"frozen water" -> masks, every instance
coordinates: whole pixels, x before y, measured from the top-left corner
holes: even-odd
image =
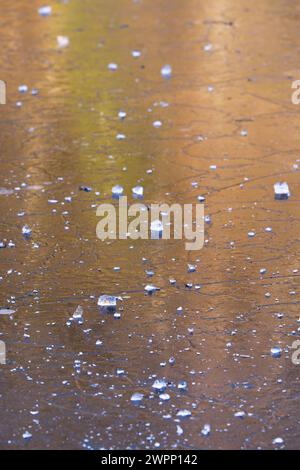
[[[161,69],[161,74],[163,78],[170,78],[172,75],[172,67],[168,64],[164,65]]]
[[[118,65],[115,63],[109,63],[107,67],[108,67],[108,69],[112,71],[116,71],[118,69]]]
[[[142,198],[143,196],[143,194],[144,190],[142,186],[137,186],[133,188],[132,187],[133,196],[137,198]]]
[[[283,199],[287,199],[290,197],[290,193],[288,184],[285,182],[278,182],[274,184],[275,199],[281,200]]]
[[[57,44],[59,48],[64,48],[68,46],[69,46],[69,42],[70,42],[68,37],[66,36],[58,35],[57,38]]]
[[[278,437],[274,439],[273,438],[272,444],[275,445],[280,445],[284,443],[284,442],[283,438],[279,437]]]
[[[246,129],[242,129],[244,130],[241,130],[240,135],[243,136],[247,136],[248,135],[248,131]]]
[[[25,439],[29,439],[33,436],[32,435],[29,431],[25,431],[22,436],[24,440]]]
[[[159,398],[164,401],[166,401],[170,400],[170,395],[167,393],[163,393],[159,395]]]
[[[52,7],[50,6],[43,6],[38,9],[38,13],[42,16],[50,16],[52,12]]]
[[[141,52],[138,50],[133,50],[132,53],[131,52],[133,58],[139,58],[141,56]]]
[[[162,122],[159,120],[157,120],[153,122],[153,126],[156,128],[160,128],[162,126]]]
[[[196,265],[188,264],[188,272],[189,272],[191,273],[196,271]]]
[[[124,111],[120,110],[118,114],[118,117],[121,119],[125,119],[125,118],[127,115],[128,114]]]
[[[178,436],[182,435],[184,431],[183,430],[180,425],[177,425],[176,428],[176,432]]]
[[[21,93],[26,93],[28,90],[28,86],[26,85],[21,85],[18,87],[18,91]]]
[[[78,305],[72,316],[73,319],[77,320],[81,320],[83,316],[83,308],[79,305]]]
[[[121,185],[117,185],[112,188],[112,193],[113,197],[119,197],[123,194],[124,190],[124,189]]]
[[[246,415],[245,411],[239,411],[235,413],[234,412],[234,416],[240,418],[244,418]]]
[[[98,299],[97,305],[104,308],[116,308],[118,299],[119,300],[121,300],[121,298],[119,297],[107,295],[101,295]]]
[[[150,285],[146,285],[144,289],[148,294],[151,294],[155,292],[155,291],[159,291],[160,289],[159,287],[149,284]]]
[[[11,309],[2,308],[1,310],[0,308],[0,315],[10,315],[15,313],[15,310]]]
[[[183,380],[179,382],[177,386],[177,387],[179,390],[183,390],[183,391],[187,390],[188,386],[187,382]]]
[[[134,402],[139,402],[143,400],[144,396],[144,394],[138,392],[134,393],[131,397],[131,401]]]
[[[24,225],[22,228],[22,233],[23,235],[28,237],[32,234],[32,230],[28,225]]]
[[[280,357],[282,353],[282,349],[278,346],[275,346],[271,348],[271,355],[276,358],[279,358]]]
[[[177,412],[176,416],[182,418],[190,417],[192,413],[190,413],[192,412],[186,409],[182,409]]]
[[[208,43],[204,45],[203,48],[204,51],[207,52],[211,51],[213,49],[213,45],[210,43]]]
[[[167,386],[167,382],[164,380],[156,379],[152,385],[152,387],[155,391],[159,392],[163,392],[166,388]]]
[[[206,437],[207,436],[210,434],[211,430],[211,426],[209,424],[205,424],[202,429],[201,432],[202,435]]]

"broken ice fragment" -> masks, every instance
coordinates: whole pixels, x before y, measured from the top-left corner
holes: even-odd
[[[137,198],[142,198],[143,196],[143,194],[144,190],[142,186],[137,186],[133,188],[132,187],[133,196]]]
[[[42,16],[47,17],[45,16],[50,16],[52,12],[52,7],[50,6],[43,6],[38,9],[38,13]]]
[[[202,435],[206,437],[207,436],[209,435],[211,430],[211,426],[209,424],[205,424],[202,429],[201,432]]]
[[[57,38],[57,44],[59,48],[64,48],[68,46],[69,46],[69,42],[70,42],[68,37],[66,36],[58,35]]]
[[[272,444],[275,445],[280,445],[284,443],[284,442],[283,438],[279,437],[278,437],[274,439],[273,438]]]
[[[281,357],[282,351],[280,347],[279,346],[275,346],[271,348],[271,353],[272,357],[278,358]]]
[[[182,426],[177,425],[176,428],[176,432],[178,436],[182,435],[184,431],[183,430],[181,427]]]
[[[97,305],[103,308],[110,309],[115,309],[117,305],[117,301],[122,299],[123,298],[114,296],[106,295],[101,295],[98,299]]]
[[[167,393],[163,393],[159,395],[159,398],[164,401],[166,401],[170,400],[170,395]]]
[[[92,190],[92,188],[87,186],[81,185],[80,187],[79,185],[79,190],[82,191],[87,192],[91,192]]]
[[[107,67],[108,67],[109,70],[114,71],[118,69],[118,65],[115,63],[109,63]]]
[[[134,402],[139,402],[143,400],[144,396],[142,393],[137,392],[135,393],[131,396],[131,401]]]
[[[183,391],[187,390],[188,385],[186,381],[183,380],[179,382],[177,386],[177,387],[179,390],[183,390]]]
[[[112,193],[113,197],[117,198],[121,196],[123,194],[124,190],[124,189],[121,185],[117,185],[112,188]]]
[[[121,119],[125,119],[125,118],[127,114],[126,112],[121,110],[120,112],[119,110],[118,117]]]
[[[153,126],[156,128],[160,128],[162,126],[162,122],[159,120],[157,120],[153,122]]]
[[[141,56],[141,52],[138,50],[133,50],[132,53],[131,52],[133,58],[139,58]]]
[[[167,385],[166,381],[164,380],[156,379],[152,385],[152,387],[155,391],[159,392],[163,392],[166,389]]]
[[[154,220],[153,222],[152,220],[150,227],[151,235],[151,239],[158,239],[162,237],[163,227],[163,223],[159,220]]]
[[[243,136],[247,136],[248,135],[248,131],[246,129],[242,129],[240,132],[240,135]]]
[[[213,45],[210,43],[208,43],[204,45],[203,48],[204,51],[207,52],[211,51],[213,49]]]
[[[278,182],[274,184],[275,199],[280,200],[284,200],[289,198],[290,197],[290,193],[288,184],[285,182]]]
[[[11,309],[2,308],[1,310],[0,308],[0,315],[11,315],[15,313],[15,310]]]
[[[233,416],[243,419],[246,415],[245,411],[239,411],[233,414],[235,415]]]
[[[168,64],[164,65],[161,69],[161,74],[163,78],[167,78],[166,79],[171,77],[172,73],[172,67]]]
[[[21,93],[26,93],[28,90],[28,86],[26,85],[21,85],[18,87],[18,91]]]
[[[188,272],[191,273],[196,271],[196,266],[191,264],[188,264]]]
[[[186,409],[181,409],[183,410],[179,410],[176,415],[177,417],[184,418],[190,417],[192,413],[190,413],[192,412]]]
[[[25,439],[29,439],[33,436],[32,435],[29,431],[25,431],[22,436],[24,440]]]
[[[28,225],[24,225],[22,228],[22,233],[25,237],[29,237],[32,233],[32,230]]]
[[[155,292],[155,291],[159,291],[160,289],[160,288],[153,285],[149,285],[151,284],[147,285],[146,285],[144,289],[147,292],[145,293],[151,294]]]
[[[72,316],[73,318],[73,319],[77,320],[81,320],[83,316],[83,309],[79,304],[78,306],[74,312]]]

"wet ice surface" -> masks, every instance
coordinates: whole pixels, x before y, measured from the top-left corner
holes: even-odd
[[[169,2],[91,1],[53,2],[51,13],[37,13],[38,6],[24,1],[4,3],[1,8],[5,22],[2,26],[1,73],[9,85],[8,103],[1,110],[1,179],[0,198],[1,222],[1,265],[0,340],[7,344],[7,365],[0,365],[0,448],[283,448],[299,448],[299,368],[291,363],[291,345],[299,335],[299,110],[290,101],[291,81],[298,79],[298,5],[288,2],[257,2],[254,6],[229,0],[224,9],[219,2]],[[101,202],[114,203],[111,187],[120,184],[131,202],[132,188],[142,184],[145,202],[187,203],[205,201],[205,247],[199,252],[185,252],[183,241],[155,239],[141,241],[127,240],[102,242],[96,238],[96,206]],[[114,313],[98,311],[97,300],[102,295],[123,296]],[[274,183],[287,182],[291,196],[284,200],[274,199]],[[56,38],[64,34],[70,41],[64,50],[57,49]],[[172,76],[166,81],[161,73],[162,64],[171,64]],[[147,296],[144,289],[149,280],[161,290]],[[165,382],[165,390],[155,391],[152,386],[156,380]],[[20,94],[19,87],[25,82],[29,92]],[[24,225],[30,228],[30,237],[22,235]],[[142,394],[142,400],[132,400],[133,394]],[[138,59],[131,54],[139,49],[142,53]],[[158,130],[153,125],[154,121],[164,123]]]

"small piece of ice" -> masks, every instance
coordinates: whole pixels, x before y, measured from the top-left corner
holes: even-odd
[[[52,12],[52,7],[50,6],[43,6],[38,9],[38,13],[42,16],[47,17],[45,16],[50,16]]]
[[[143,194],[144,190],[142,186],[137,186],[133,188],[132,187],[132,192],[134,197],[138,198],[142,198],[143,196]]]
[[[112,188],[112,193],[113,197],[118,197],[122,195],[124,191],[124,189],[121,185],[117,185]]]
[[[274,184],[275,199],[280,200],[284,200],[289,198],[290,197],[290,193],[288,184],[285,182],[278,182]]]
[[[118,114],[118,117],[121,119],[125,119],[125,118],[127,114],[125,111],[120,110]]]
[[[68,37],[66,36],[58,35],[57,38],[57,44],[59,48],[63,48],[68,47],[70,42]]]
[[[144,396],[142,393],[137,392],[135,393],[131,396],[131,401],[134,402],[139,402],[143,400]]]
[[[170,400],[170,395],[167,393],[163,393],[159,395],[159,397],[162,401],[166,401]]]
[[[160,128],[162,126],[162,122],[159,120],[157,120],[153,122],[153,126],[156,128]]]
[[[32,435],[29,431],[25,431],[22,436],[24,440],[25,439],[29,439],[33,436]]]
[[[72,316],[73,318],[73,319],[77,320],[81,320],[83,316],[83,308],[79,305],[78,305]]]
[[[150,285],[146,285],[144,289],[147,292],[145,293],[151,294],[155,292],[160,290],[160,288],[156,286],[149,284]]]
[[[107,67],[108,67],[108,69],[112,71],[116,71],[118,69],[118,65],[115,63],[109,63]]]
[[[163,78],[170,78],[172,75],[172,67],[168,64],[164,65],[161,69],[161,74]]]
[[[27,93],[28,89],[28,86],[26,85],[21,85],[18,87],[18,91],[21,93]]]
[[[196,266],[191,264],[188,264],[188,272],[191,273],[196,271]]]
[[[24,225],[22,228],[22,234],[25,236],[30,236],[32,234],[32,230],[28,225]]]
[[[201,432],[202,435],[206,437],[210,434],[211,430],[211,426],[209,424],[205,424],[202,429]]]
[[[121,300],[121,298],[119,297],[107,295],[101,295],[98,299],[97,305],[104,308],[116,308],[118,299],[119,300]]]
[[[152,387],[155,391],[159,392],[163,392],[166,388],[167,386],[167,382],[164,380],[156,379],[152,385]]]
[[[11,309],[2,308],[1,310],[0,308],[0,315],[11,315],[15,313],[15,310]]]
[[[282,350],[279,346],[275,346],[271,348],[271,353],[272,357],[278,358],[281,357],[282,351]]]
[[[133,58],[139,58],[141,56],[141,52],[138,50],[133,50],[132,53],[131,52]]]
[[[177,425],[176,430],[176,432],[178,436],[182,435],[184,431],[183,430],[181,427],[182,426]]]
[[[186,409],[182,409],[177,412],[176,416],[180,418],[185,418],[190,417],[192,413],[190,413],[192,412]]]

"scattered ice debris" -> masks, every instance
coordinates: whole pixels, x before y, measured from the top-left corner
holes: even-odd
[[[164,65],[161,69],[161,74],[163,78],[171,78],[172,74],[172,67],[168,64]]]
[[[133,50],[131,54],[133,58],[139,58],[141,55],[141,51],[137,50]]]
[[[39,14],[44,17],[49,16],[52,14],[52,7],[50,6],[43,6],[39,8],[38,11]]]
[[[38,95],[39,91],[35,88],[34,87],[31,91],[32,96],[34,96]]]
[[[184,307],[180,306],[176,308],[176,312],[178,313],[182,313],[183,312],[183,308]]]
[[[14,191],[12,189],[8,189],[3,187],[0,187],[0,195],[4,195],[4,196],[13,194]]]
[[[22,228],[22,234],[26,237],[27,237],[31,236],[32,232],[32,230],[28,225],[24,225]]]
[[[127,115],[128,114],[124,111],[120,110],[118,114],[118,117],[123,120]]]
[[[180,425],[177,425],[176,428],[176,432],[178,436],[182,435],[184,431],[183,430]]]
[[[120,319],[121,317],[121,313],[117,312],[115,312],[113,316],[114,316],[115,319]]]
[[[100,339],[98,339],[95,344],[97,345],[95,346],[101,346],[103,343],[104,342],[100,340]]]
[[[267,269],[265,268],[261,268],[260,271],[261,276],[262,275],[266,273],[267,271]]]
[[[0,315],[11,315],[15,313],[15,310],[8,308],[9,309],[5,308],[3,308],[1,309],[0,307]]]
[[[213,164],[214,165],[210,165],[210,169],[212,170],[216,170],[217,169],[217,165]]]
[[[177,386],[178,390],[185,391],[187,390],[188,386],[187,382],[183,380],[179,382]]]
[[[282,351],[282,350],[279,346],[275,346],[271,348],[271,353],[272,357],[278,358],[281,357]]]
[[[166,401],[170,400],[170,395],[167,393],[163,393],[159,395],[159,397],[162,401]]]
[[[27,93],[28,89],[28,86],[26,85],[21,85],[18,87],[18,91],[23,94],[23,93]]]
[[[155,273],[153,272],[155,271],[149,270],[145,270],[146,275],[149,277],[153,277]]]
[[[172,357],[174,356],[170,357],[168,362],[169,362],[170,365],[174,365],[176,361],[174,357]]]
[[[290,197],[290,193],[288,184],[285,182],[278,182],[274,184],[275,199],[280,200],[285,200],[289,198]]]
[[[210,84],[207,88],[208,92],[210,92],[210,93],[214,91],[214,87],[211,85]]]
[[[126,138],[125,134],[119,133],[118,133],[116,137],[117,140],[125,140]]]
[[[29,439],[33,436],[32,435],[29,431],[25,431],[22,436],[24,440],[25,439]]]
[[[159,120],[157,120],[153,122],[153,126],[156,128],[160,128],[162,126],[162,122]]]
[[[187,269],[189,273],[195,272],[196,270],[196,265],[188,264],[188,269]]]
[[[135,393],[131,396],[131,401],[133,402],[137,402],[135,403],[142,401],[144,397],[144,394],[137,392]]]
[[[186,288],[191,289],[192,289],[193,285],[193,283],[186,283],[185,286]]]
[[[114,296],[106,295],[101,295],[98,299],[97,305],[103,308],[111,309],[115,309],[117,305],[117,301],[122,299],[123,298]]]
[[[151,237],[152,239],[156,239],[161,238],[163,231],[163,223],[159,220],[153,220],[150,225]]]
[[[92,190],[92,188],[88,186],[82,185],[80,187],[79,185],[79,190],[82,191],[87,192],[91,192]]]
[[[75,320],[81,320],[83,317],[83,309],[79,304],[71,317]]]
[[[206,437],[210,435],[211,430],[211,426],[209,424],[205,424],[202,429],[201,432],[202,435]]]
[[[246,136],[248,135],[248,131],[246,129],[242,129],[240,132],[240,135],[245,137]]]
[[[146,285],[144,289],[146,293],[151,294],[155,292],[160,290],[160,288],[154,285],[149,284],[147,285]]]
[[[16,103],[16,107],[20,108],[21,106],[22,108],[23,103],[21,101],[17,101]]]
[[[256,234],[255,231],[249,231],[248,233],[248,237],[251,238],[255,237]]]
[[[59,48],[65,48],[69,46],[70,42],[68,37],[66,36],[58,35],[57,38],[57,44]]]
[[[175,285],[176,283],[176,279],[172,278],[171,279],[170,277],[169,282],[171,285]]]
[[[266,227],[265,230],[265,232],[269,233],[272,232],[272,227]]]
[[[207,52],[211,51],[213,49],[213,45],[210,43],[208,43],[204,45],[203,48],[204,51]]]
[[[137,186],[133,188],[132,187],[133,196],[137,198],[142,198],[143,196],[143,194],[144,190],[142,186]]]
[[[190,417],[192,413],[191,412],[191,411],[186,409],[182,409],[177,412],[176,416],[180,418],[185,418]]]
[[[279,437],[278,437],[274,439],[273,438],[272,444],[275,445],[280,445],[284,444],[284,442],[283,438]]]
[[[199,195],[197,198],[199,202],[203,203],[203,201],[204,203],[206,199],[205,196]]]
[[[156,379],[152,385],[152,387],[155,391],[159,392],[163,392],[166,388],[167,386],[167,382],[165,380],[161,379]]]
[[[7,246],[5,242],[1,240],[0,243],[0,249],[5,248],[7,247],[5,246]]]
[[[112,188],[112,193],[113,197],[119,197],[123,194],[124,190],[124,189],[121,185],[117,185]]]
[[[239,411],[233,414],[235,415],[233,416],[243,419],[246,415],[245,411]]]
[[[118,69],[118,65],[115,63],[109,63],[107,67],[108,67],[108,69],[112,71],[116,71]]]

